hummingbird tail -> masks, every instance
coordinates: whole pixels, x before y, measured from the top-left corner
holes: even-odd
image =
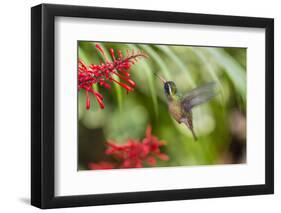
[[[190,110],[189,113],[187,115],[187,121],[189,129],[190,129],[192,134],[195,141],[197,141],[197,137],[194,131],[193,126],[192,117],[192,113]]]
[[[193,129],[190,129],[192,134],[195,141],[197,141],[198,138],[197,137]]]
[[[194,131],[192,121],[191,119],[182,119],[181,122],[183,122],[188,128],[188,130],[189,128],[195,141],[197,141],[198,138],[197,137]]]

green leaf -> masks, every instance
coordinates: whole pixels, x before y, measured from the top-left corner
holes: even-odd
[[[171,75],[169,69],[165,63],[156,51],[151,48],[150,46],[146,45],[139,45],[149,56],[152,59],[157,63],[161,71],[164,75],[165,78],[167,79],[171,79]],[[156,72],[159,70],[154,70],[154,72]]]
[[[152,100],[154,111],[154,112],[158,117],[158,104],[156,92],[154,82],[154,78],[153,71],[151,68],[151,67],[146,60],[142,60],[138,62],[138,67],[142,67],[139,69],[142,70],[144,73],[147,80],[148,86]],[[132,50],[130,51],[134,50],[135,52],[139,50],[140,50],[136,45],[132,44],[127,44],[127,46]],[[137,75],[141,75],[143,73],[137,72],[136,73]]]
[[[226,74],[228,75],[236,89],[241,96],[244,101],[245,101],[246,97],[246,73],[242,66],[225,51],[221,48],[208,48],[204,47],[205,50],[210,53],[220,66],[224,68]]]
[[[191,87],[195,87],[196,84],[195,83],[194,78],[193,80],[191,72],[186,64],[184,64],[174,52],[175,51],[172,51],[170,47],[165,45],[156,45],[159,49],[163,51],[167,56],[169,56],[172,61],[178,66],[179,70],[183,72],[187,72],[187,75],[185,75],[186,81]]]

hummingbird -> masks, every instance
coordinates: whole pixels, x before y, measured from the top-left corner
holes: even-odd
[[[168,109],[170,114],[179,124],[184,123],[191,132],[195,141],[198,139],[194,131],[193,124],[192,112],[192,108],[208,101],[216,95],[215,90],[215,82],[210,82],[191,90],[184,95],[183,95],[178,92],[176,84],[172,81],[167,81],[161,77],[154,73],[163,83],[164,87],[164,92],[168,102]]]

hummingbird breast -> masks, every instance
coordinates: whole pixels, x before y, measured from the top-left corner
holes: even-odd
[[[176,121],[180,122],[181,118],[184,116],[184,112],[182,110],[181,103],[178,101],[170,101],[168,105],[169,111],[171,115]]]

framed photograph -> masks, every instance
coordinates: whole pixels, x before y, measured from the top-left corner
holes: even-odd
[[[270,194],[274,192],[274,20],[269,18],[246,17],[107,8],[42,4],[31,8],[31,34],[32,64],[31,68],[32,108],[31,204],[40,208],[52,208],[190,199]]]

